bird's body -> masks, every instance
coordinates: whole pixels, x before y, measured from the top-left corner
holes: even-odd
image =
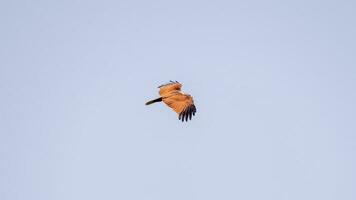
[[[150,105],[150,104],[162,101],[168,106],[174,110],[179,116],[179,119],[183,121],[187,121],[187,120],[192,118],[192,115],[195,115],[196,111],[196,107],[195,107],[193,99],[191,95],[183,93],[181,90],[182,85],[179,82],[175,81],[177,82],[170,81],[169,83],[159,86],[159,93],[160,97],[156,99],[150,101],[146,103],[146,105]]]

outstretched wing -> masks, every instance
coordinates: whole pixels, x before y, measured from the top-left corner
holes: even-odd
[[[178,114],[179,114],[179,120],[186,121],[192,118],[192,114],[194,116],[196,112],[196,108],[194,104],[193,98],[189,95],[184,94],[180,93],[175,93],[175,94],[165,98],[163,98],[163,102],[170,107]]]
[[[182,86],[179,82],[175,81],[176,82],[170,81],[169,83],[165,84],[162,85],[157,88],[161,89],[159,91],[160,96],[163,97],[169,94],[170,93],[180,91]]]

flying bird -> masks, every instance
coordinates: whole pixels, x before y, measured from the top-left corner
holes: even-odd
[[[156,99],[147,102],[146,105],[149,105],[154,103],[163,101],[166,105],[173,109],[178,115],[179,120],[182,120],[182,122],[186,121],[191,120],[193,114],[193,116],[194,116],[196,112],[196,107],[195,107],[193,99],[191,95],[183,93],[181,90],[182,84],[181,84],[177,81],[170,81],[169,83],[159,86],[159,93],[160,97]]]

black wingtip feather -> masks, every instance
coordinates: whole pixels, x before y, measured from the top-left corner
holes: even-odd
[[[173,84],[180,83],[178,81],[174,81],[170,80],[169,82],[158,86],[158,88],[159,88]]]
[[[193,114],[192,109],[191,107],[190,109],[189,116],[189,120],[193,119],[192,118],[192,112]]]
[[[192,105],[188,107],[183,110],[179,115],[178,119],[182,121],[182,122],[186,121],[187,123],[188,119],[191,120],[193,115],[194,116],[195,116],[196,110],[196,109],[195,105]]]

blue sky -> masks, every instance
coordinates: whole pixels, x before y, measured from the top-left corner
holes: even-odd
[[[234,199],[257,200],[316,200],[356,200],[356,145],[356,92],[356,46],[355,1],[113,1],[18,1],[0,2],[0,103],[0,200],[120,199],[133,200],[152,199],[193,200]],[[191,122],[181,124],[175,113],[162,104],[144,106],[145,102],[158,96],[157,86],[170,80],[177,80],[183,83],[183,90],[194,97],[198,112]]]

